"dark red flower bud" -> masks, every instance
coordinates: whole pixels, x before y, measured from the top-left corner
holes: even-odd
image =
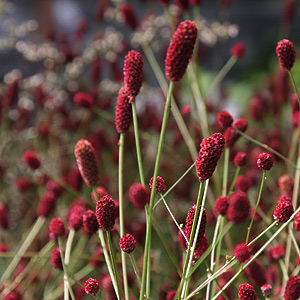
[[[257,159],[257,165],[260,170],[267,171],[271,169],[273,165],[273,159],[272,155],[269,154],[264,152],[259,155]]]
[[[76,231],[78,231],[83,225],[83,218],[84,208],[80,205],[75,205],[70,211],[70,213],[68,221],[68,227],[69,229],[73,229]]]
[[[287,282],[284,294],[284,299],[287,300],[295,300],[299,299],[300,295],[300,276],[290,276]]]
[[[264,297],[269,297],[271,294],[272,290],[272,286],[268,284],[264,284],[266,285],[261,286],[261,290]]]
[[[235,183],[236,190],[239,190],[243,192],[247,192],[248,190],[251,186],[251,182],[249,178],[247,176],[243,175],[239,175],[236,180],[236,185]]]
[[[55,194],[51,192],[47,192],[40,200],[37,209],[37,213],[38,217],[43,216],[43,217],[47,217],[54,211],[56,204],[57,198]]]
[[[20,177],[16,179],[14,183],[16,187],[17,190],[21,193],[28,191],[33,185],[32,181],[29,179],[25,177]]]
[[[260,287],[266,284],[267,280],[266,279],[266,273],[264,268],[260,262],[256,259],[245,269],[245,274],[251,279],[254,284],[255,285]]]
[[[244,167],[246,165],[247,161],[247,153],[243,152],[239,152],[235,155],[234,159],[234,163],[236,166],[237,167]]]
[[[226,128],[230,126],[233,122],[233,117],[226,111],[222,111],[218,113],[217,119],[219,124],[222,128]]]
[[[91,210],[88,210],[83,213],[83,217],[82,221],[84,229],[88,234],[92,234],[98,231],[99,226],[95,212]]]
[[[245,45],[243,45],[245,44],[240,42],[235,44],[234,44],[231,49],[231,55],[237,57],[237,58],[241,58],[245,55],[246,49]]]
[[[109,230],[113,229],[117,215],[115,207],[116,207],[115,202],[112,198],[107,195],[106,195],[99,200],[96,207],[96,214],[100,229],[101,228],[103,228],[108,231]]]
[[[38,169],[40,167],[41,163],[40,159],[34,151],[27,151],[23,154],[22,159],[26,165],[30,168],[34,170]]]
[[[99,289],[99,284],[97,280],[92,278],[89,278],[85,283],[85,292],[88,294],[94,295],[98,293]]]
[[[79,107],[89,109],[94,106],[95,102],[95,100],[91,95],[81,92],[77,92],[74,96],[73,100],[75,105]]]
[[[195,23],[190,21],[185,21],[180,23],[177,29],[172,38],[168,49],[167,54],[165,61],[166,78],[174,82],[179,81],[183,76],[185,72],[190,59],[192,56],[194,47],[197,37],[198,32]]]
[[[167,293],[166,300],[174,300],[175,297],[177,293],[177,290],[174,290],[170,291]]]
[[[119,241],[120,249],[123,251],[127,253],[130,253],[134,251],[136,245],[136,241],[134,237],[130,234],[125,234],[124,236],[120,238],[120,243]]]
[[[291,202],[287,201],[280,201],[277,205],[273,214],[274,220],[276,220],[283,223],[287,222],[291,216],[294,212],[293,206]]]
[[[294,228],[296,231],[300,232],[300,212],[296,214],[294,220]]]
[[[276,48],[276,51],[281,67],[287,70],[290,70],[293,66],[296,58],[296,54],[293,43],[290,41],[286,39],[282,39],[284,40],[279,41]]]
[[[97,165],[96,154],[94,148],[90,142],[84,139],[80,139],[75,146],[75,151],[74,151],[79,171],[87,186],[93,186],[97,184],[98,180],[98,169]]]
[[[130,200],[137,208],[144,209],[145,205],[150,202],[150,193],[147,187],[145,187],[141,184],[139,183],[135,183],[131,185],[129,191],[129,198]]]
[[[138,52],[133,50],[128,52],[125,58],[123,72],[124,76],[124,80],[125,86],[130,96],[129,101],[130,104],[136,96],[137,96],[140,90],[142,84],[143,66],[143,60],[141,54]]]
[[[228,221],[234,224],[239,224],[246,220],[249,214],[250,208],[250,204],[247,196],[244,192],[238,191],[231,193],[228,200],[229,203],[228,208],[226,213],[226,217]]]
[[[203,139],[200,145],[200,150],[199,155],[196,162],[197,173],[199,178],[199,181],[202,182],[210,178],[211,178],[223,151],[225,143],[225,139],[222,133],[216,133],[211,136]]]
[[[294,184],[294,180],[292,176],[288,174],[284,174],[278,179],[278,183],[279,189],[282,195],[287,195],[291,196],[293,192]]]
[[[72,167],[67,176],[66,182],[67,180],[67,182],[70,186],[71,187],[77,191],[81,191],[80,190],[83,184],[83,180],[81,176],[80,172],[77,165]]]
[[[247,260],[251,257],[252,252],[251,247],[247,245],[244,243],[240,244],[238,244],[234,249],[234,255],[237,261],[241,263],[245,262]]]
[[[126,2],[124,2],[119,6],[119,10],[123,18],[123,21],[129,28],[133,29],[133,30],[137,28],[138,24],[138,20],[135,12],[130,4]]]
[[[51,239],[55,239],[56,240],[58,236],[64,236],[65,234],[65,227],[63,221],[59,218],[55,218],[51,220],[49,227],[49,235]]]
[[[59,248],[55,248],[51,253],[50,258],[51,265],[55,268],[62,270],[63,270],[63,266],[62,264],[60,250]]]
[[[250,284],[246,283],[239,286],[239,291],[238,293],[239,299],[244,300],[258,300],[257,295],[254,289]]]
[[[129,128],[132,122],[132,109],[130,103],[129,104],[130,95],[128,91],[124,85],[120,90],[118,96],[117,103],[115,111],[115,121],[116,129],[118,133],[125,133]]]
[[[46,186],[46,190],[49,192],[53,192],[58,198],[61,195],[64,189],[59,183],[54,180],[50,179],[47,183]]]
[[[188,11],[189,7],[189,0],[175,0],[176,5],[183,11]]]
[[[284,246],[280,245],[272,249],[271,254],[271,256],[273,260],[277,260],[284,257],[285,255],[285,250]]]
[[[5,204],[0,203],[0,227],[4,229],[8,229],[9,225],[9,221],[7,207]]]
[[[226,143],[224,145],[230,147],[231,146],[237,141],[240,136],[233,128],[229,127],[230,128],[227,128],[224,134]],[[232,124],[232,127],[236,128],[241,131],[244,132],[246,131],[248,124],[246,120],[244,119],[239,119]]]
[[[226,196],[221,196],[216,200],[214,210],[217,215],[221,214],[221,215],[225,216],[227,211],[228,205],[228,197]]]
[[[156,188],[155,192],[157,193],[161,193],[161,192],[165,191],[166,187],[165,183],[163,178],[159,176],[157,176]],[[149,184],[150,188],[151,190],[153,186],[153,177],[152,177]]]
[[[96,188],[97,193],[98,195],[98,199],[96,196],[94,192],[95,191],[92,191],[91,196],[94,203],[97,204],[99,198],[99,201],[101,197],[102,198],[104,196],[109,194],[107,190],[104,188],[99,186],[97,187]]]

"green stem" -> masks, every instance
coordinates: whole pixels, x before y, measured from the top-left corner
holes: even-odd
[[[293,230],[289,225],[289,232],[291,236],[292,241],[294,245],[295,249],[297,253],[297,255],[300,259],[300,250],[296,239],[293,232]]]
[[[229,147],[225,147],[225,151],[224,166],[223,180],[222,191],[222,195],[225,196],[226,196],[227,192],[228,173],[229,161],[230,149]]]
[[[123,190],[123,177],[124,155],[124,133],[120,133],[119,148],[119,169],[118,176],[119,182],[118,180],[119,198],[119,214],[120,232],[120,236],[123,237],[125,233],[124,226],[124,211]],[[122,251],[121,252],[122,270],[123,276],[124,292],[125,296],[125,300],[129,300],[128,282],[127,277],[126,257],[126,253]],[[136,127],[137,125],[135,123],[135,130],[136,132]],[[140,171],[140,175],[143,174],[141,170]],[[139,139],[136,143],[137,144],[139,143]],[[134,103],[133,102],[132,107],[134,107]],[[141,167],[139,162],[139,168]],[[117,276],[116,278],[116,279],[118,283]],[[138,158],[140,154],[141,153],[139,153]],[[136,147],[139,148],[139,146]],[[142,176],[141,179],[142,181]]]
[[[129,253],[129,255],[133,269],[137,279],[139,287],[141,286],[141,281],[139,273],[137,267],[135,260],[132,253]]]
[[[288,69],[290,77],[295,91],[297,98],[299,107],[300,109],[300,101],[298,89],[296,85],[294,77],[291,68],[289,71]]]
[[[247,244],[249,246],[253,244],[261,237],[270,230],[276,225],[277,225],[276,222],[274,222],[270,225],[262,232],[250,242]]]
[[[171,98],[174,87],[174,82],[170,82],[169,90],[165,106],[163,119],[159,142],[156,159],[154,170],[153,181],[153,187],[151,191],[149,206],[149,211],[146,226],[146,235],[144,253],[144,262],[143,266],[142,279],[140,295],[140,300],[144,298],[145,289],[146,285],[146,278],[148,266],[147,262],[151,247],[151,231],[152,215],[154,202],[157,179],[161,157],[164,140],[166,131],[167,124],[169,112],[170,110]]]
[[[249,226],[247,232],[246,240],[245,243],[248,244],[251,229],[253,225],[253,224],[257,211],[261,198],[262,192],[263,187],[265,179],[266,179],[266,171],[263,171],[263,173],[260,188],[258,198],[255,209],[254,213]]]
[[[289,277],[288,274],[287,270],[284,263],[283,259],[281,259],[283,258],[279,259],[279,263],[283,276],[285,280],[286,281],[287,281]]]
[[[138,165],[141,183],[145,188],[145,182],[143,168],[142,162],[142,158],[140,146],[139,132],[138,127],[138,123],[137,114],[136,110],[135,99],[133,99],[132,104],[132,111],[133,117],[134,131],[136,148]]]
[[[290,146],[289,152],[287,158],[292,161],[293,161],[297,147],[299,133],[299,129],[297,128],[295,128],[293,132],[292,140]],[[286,173],[291,173],[290,164],[288,167],[288,172]]]
[[[238,176],[240,172],[241,167],[239,165],[236,169],[234,176],[234,177],[230,186],[228,193],[229,196],[232,191],[234,187]]]
[[[114,255],[112,244],[111,238],[110,231],[106,231],[106,233],[109,249],[110,254],[111,258],[112,266],[116,281],[118,293],[118,299],[120,300],[121,298],[121,296],[119,284],[117,271],[116,266]]]

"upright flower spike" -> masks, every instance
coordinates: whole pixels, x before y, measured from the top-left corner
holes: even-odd
[[[123,21],[127,26],[133,30],[137,28],[138,24],[138,20],[135,12],[130,4],[126,2],[124,2],[119,6],[119,10],[122,16],[123,20]]]
[[[166,187],[164,180],[161,176],[157,176],[156,188],[155,191],[156,193],[160,193],[164,191],[165,191]],[[150,185],[150,189],[152,189],[153,185],[153,179],[154,181],[153,176],[150,180],[149,187]]]
[[[104,228],[107,231],[113,229],[117,215],[116,207],[115,202],[112,198],[107,195],[106,195],[99,200],[96,207],[96,215],[99,225],[100,228]]]
[[[244,192],[238,191],[231,193],[229,197],[229,203],[228,208],[226,213],[226,217],[228,221],[236,225],[241,223],[245,220],[246,220],[249,214],[250,208],[250,204],[247,196]]]
[[[244,243],[240,244],[238,244],[234,249],[234,255],[237,261],[241,263],[245,262],[247,260],[251,257],[252,253],[251,247],[247,245]]]
[[[245,270],[245,274],[249,277],[254,284],[255,286],[259,286],[259,287],[263,286],[267,282],[265,269],[264,268],[262,264],[256,258]]]
[[[185,21],[180,23],[177,29],[172,38],[168,49],[167,54],[165,61],[165,66],[166,78],[174,82],[179,81],[183,76],[185,72],[190,59],[192,56],[194,47],[197,37],[198,32],[195,23],[190,21]]]
[[[293,206],[291,202],[287,201],[279,201],[279,202],[276,207],[273,216],[274,220],[284,223],[288,221],[291,216],[294,212]]]
[[[272,155],[264,152],[260,154],[259,155],[257,159],[257,165],[259,169],[264,171],[268,171],[272,168],[273,164],[273,159]]]
[[[121,134],[121,133],[125,133],[129,128],[131,124],[133,119],[132,114],[132,109],[130,103],[129,104],[130,95],[128,91],[124,85],[120,90],[118,96],[117,103],[115,111],[115,124],[117,132]]]
[[[84,139],[80,139],[75,146],[75,155],[77,162],[78,168],[82,177],[87,185],[88,186],[94,186],[97,184],[98,178],[98,172],[96,156],[94,148],[90,142]]]
[[[27,166],[31,169],[35,170],[39,168],[41,164],[41,163],[40,159],[34,151],[27,151],[23,154],[22,159]]]
[[[63,221],[59,218],[55,218],[53,219],[52,219],[49,225],[49,234],[50,238],[54,239],[56,240],[58,236],[64,236],[65,234],[65,229]]]
[[[239,286],[239,290],[238,293],[239,299],[244,300],[258,300],[257,295],[254,289],[250,284],[246,283]]]
[[[228,128],[233,122],[233,117],[226,111],[222,111],[218,113],[217,118],[219,125],[223,128]]]
[[[284,294],[284,299],[287,300],[295,300],[299,299],[300,295],[300,276],[290,276],[287,282],[286,287]]]
[[[138,94],[140,90],[142,83],[143,61],[141,54],[138,52],[133,50],[128,52],[125,58],[123,72],[124,76],[124,80],[125,86],[130,96],[129,98],[129,102],[130,104],[133,100]]]
[[[130,253],[134,251],[136,245],[136,241],[134,237],[130,234],[125,234],[124,236],[120,238],[120,240],[119,245],[121,250],[127,253]]]
[[[99,289],[99,284],[97,280],[92,278],[89,278],[85,283],[85,292],[88,294],[94,295],[98,293]]]
[[[202,182],[210,178],[211,178],[223,151],[225,143],[225,139],[222,133],[216,133],[211,136],[203,139],[200,145],[200,150],[199,155],[196,162],[197,173],[199,178],[199,181]]]
[[[281,67],[287,70],[290,70],[293,66],[296,58],[296,54],[293,43],[290,41],[286,39],[282,39],[284,40],[279,41],[276,48],[276,51]]]

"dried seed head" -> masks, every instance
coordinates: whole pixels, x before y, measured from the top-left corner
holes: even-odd
[[[244,300],[258,300],[257,295],[254,289],[250,284],[246,283],[239,286],[239,291],[238,293],[239,299]]]
[[[250,208],[250,204],[247,196],[245,193],[240,191],[236,191],[236,192],[231,193],[228,200],[229,203],[228,208],[226,213],[226,217],[228,221],[236,225],[241,223],[245,220],[246,220],[249,214]]]
[[[115,121],[116,129],[118,133],[125,133],[129,128],[132,122],[132,109],[130,103],[129,104],[130,94],[128,90],[127,90],[125,86],[122,86],[120,90],[118,96],[117,103],[115,111]]]
[[[217,118],[219,125],[223,128],[228,128],[233,122],[233,117],[226,111],[221,111],[220,113],[219,111]]]
[[[95,104],[95,99],[90,95],[82,92],[78,92],[74,95],[73,100],[75,105],[82,108],[89,109]]]
[[[88,210],[83,213],[82,222],[84,229],[88,234],[92,234],[98,231],[99,226],[95,212],[91,210]]]
[[[138,20],[135,12],[130,4],[126,2],[124,2],[119,6],[119,10],[123,18],[123,21],[129,28],[133,29],[133,30],[137,28],[138,24]]]
[[[269,154],[264,152],[264,153],[259,154],[258,158],[257,159],[257,165],[260,170],[267,171],[271,169],[273,165],[273,159],[272,155]]]
[[[128,52],[125,58],[123,72],[124,76],[124,80],[125,86],[130,96],[129,101],[129,103],[131,103],[133,99],[137,96],[140,90],[142,83],[143,61],[141,54],[138,52],[133,50]]]
[[[121,238],[120,239],[120,243],[119,241],[120,248],[123,252],[130,253],[134,251],[136,245],[136,241],[134,237],[130,234],[126,234]]]
[[[300,276],[290,276],[287,282],[284,294],[284,299],[287,300],[295,300],[299,299],[300,295]]]
[[[87,186],[94,186],[97,184],[98,180],[98,170],[97,165],[96,154],[94,148],[90,142],[84,139],[80,139],[75,146],[75,150],[74,152],[77,162],[78,168],[82,177],[85,182]]]
[[[244,167],[246,165],[247,161],[247,153],[243,152],[239,152],[235,155],[234,160],[234,164],[238,167]]]
[[[245,269],[245,274],[249,277],[254,284],[255,285],[260,287],[267,283],[265,268],[264,270],[264,268],[260,262],[256,259]]]
[[[41,163],[40,159],[34,151],[27,151],[23,154],[22,159],[26,165],[30,168],[34,170],[38,169],[40,167]]]
[[[221,215],[225,216],[227,211],[228,205],[228,197],[226,196],[221,196],[216,200],[214,210],[217,215],[221,214]]]
[[[237,141],[240,136],[233,128],[229,127],[230,128],[227,128],[224,134],[226,143],[224,145],[230,147],[231,146]],[[246,120],[241,118],[242,119],[239,119],[232,124],[232,127],[234,127],[243,132],[245,132],[247,128],[248,124]]]
[[[294,212],[293,206],[291,202],[287,201],[280,201],[277,205],[273,214],[274,220],[276,220],[283,223],[287,222],[291,216]]]
[[[131,185],[129,191],[129,198],[130,200],[137,208],[144,209],[145,205],[150,202],[150,193],[148,188],[143,186],[141,183],[135,183]]]
[[[103,228],[108,231],[112,229],[113,229],[117,215],[115,202],[112,198],[107,195],[106,195],[99,200],[96,207],[96,214],[100,229],[101,228]]]
[[[276,51],[281,67],[287,70],[290,70],[293,66],[296,58],[296,54],[293,43],[290,41],[286,39],[282,39],[284,40],[279,41],[276,48]]]
[[[207,179],[211,178],[219,160],[221,156],[225,143],[225,139],[222,133],[216,133],[211,136],[203,139],[200,145],[200,151],[196,163],[197,172],[199,179],[201,183]]]
[[[247,245],[244,243],[240,244],[238,244],[234,249],[234,255],[237,261],[241,263],[245,262],[247,260],[251,257],[252,252],[251,247]]]
[[[190,59],[192,55],[198,32],[195,23],[190,21],[185,21],[180,23],[170,42],[165,61],[166,78],[174,82],[179,81],[183,76],[185,72]]]
[[[53,219],[52,219],[49,225],[49,235],[51,239],[55,239],[56,240],[58,236],[64,236],[65,234],[65,227],[63,221],[59,218],[55,218]]]
[[[235,44],[234,44],[231,49],[231,55],[236,57],[237,58],[241,58],[245,55],[246,49],[245,44],[240,42]]]
[[[85,292],[88,294],[94,295],[98,293],[99,289],[99,284],[97,280],[92,278],[89,278],[85,283]]]
[[[60,249],[58,247],[56,248],[51,252],[50,259],[51,264],[53,267],[58,269],[63,270],[63,267],[61,259]]]
[[[157,176],[156,188],[155,192],[157,193],[161,193],[161,192],[165,191],[166,187],[165,183],[163,178],[159,176]],[[149,187],[150,185],[150,189],[152,189],[153,183],[153,176],[150,180]]]

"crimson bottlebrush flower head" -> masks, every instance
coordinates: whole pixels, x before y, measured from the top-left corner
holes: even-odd
[[[243,175],[239,175],[236,180],[236,185],[235,183],[236,190],[239,190],[243,192],[247,192],[248,190],[251,186],[251,181],[247,176]]]
[[[164,191],[165,191],[166,187],[165,183],[163,178],[159,176],[157,176],[156,188],[155,191],[156,193],[160,193]],[[152,189],[153,185],[153,176],[150,180],[149,187],[150,185],[150,189]]]
[[[125,234],[124,236],[120,238],[120,240],[119,244],[120,248],[123,252],[130,253],[134,251],[136,245],[136,241],[134,237],[130,234]]]
[[[92,234],[98,231],[99,226],[95,212],[91,210],[88,210],[84,212],[82,218],[82,222],[84,230],[89,234]]]
[[[133,50],[128,52],[125,58],[123,72],[124,76],[124,80],[125,86],[130,96],[129,101],[130,104],[133,100],[138,94],[140,90],[142,83],[143,61],[141,54],[138,52]]]
[[[238,293],[239,299],[244,300],[258,300],[257,295],[254,289],[250,284],[246,283],[239,286],[239,290]]]
[[[85,182],[87,186],[94,186],[97,184],[98,178],[98,170],[97,165],[96,154],[94,148],[90,142],[84,139],[80,139],[75,146],[75,150],[74,152],[77,162],[78,168],[82,177]]]
[[[228,128],[233,122],[233,117],[226,111],[221,111],[220,113],[219,111],[217,118],[219,125],[223,128]]]
[[[231,55],[236,57],[237,58],[241,58],[245,55],[246,49],[245,44],[240,42],[235,44],[234,44],[231,49]]]
[[[293,43],[290,41],[286,39],[282,39],[284,40],[279,41],[276,48],[276,51],[281,67],[287,70],[290,70],[293,66],[296,58],[296,54]]]
[[[246,120],[242,118],[240,119],[239,119],[232,124],[232,127],[230,127],[226,129],[225,134],[224,132],[225,140],[225,146],[231,147],[229,146],[231,146],[237,141],[240,136],[239,133],[238,133],[232,128],[233,127],[241,131],[241,132],[245,132],[248,126],[248,124]]]
[[[273,159],[272,155],[264,152],[260,154],[259,155],[257,158],[257,165],[260,170],[267,171],[271,169],[273,165]]]
[[[292,202],[292,197],[287,195],[282,195],[279,200],[278,203],[281,202],[285,201],[290,202]]]
[[[294,228],[296,231],[300,232],[300,212],[296,214],[294,220]]]
[[[216,133],[211,136],[203,139],[200,145],[200,151],[196,163],[197,172],[200,183],[212,177],[214,171],[221,156],[225,143],[225,139],[222,133]]]
[[[236,225],[241,223],[245,220],[246,220],[249,214],[250,208],[250,204],[247,196],[244,192],[238,191],[231,193],[228,200],[229,205],[226,213],[226,217],[228,221]]]
[[[118,133],[125,133],[129,128],[131,124],[133,119],[132,116],[132,108],[129,102],[130,97],[130,93],[129,92],[124,85],[120,90],[118,96],[117,103],[115,111],[115,123],[116,129]]]
[[[234,248],[234,252],[233,252],[235,257],[238,262],[242,263],[248,260],[251,256],[252,252],[251,247],[247,245],[244,243],[240,244],[239,244]]]
[[[106,195],[99,200],[96,207],[96,214],[98,222],[100,228],[103,228],[108,231],[112,229],[113,229],[117,215],[115,202],[112,198],[107,195]]]
[[[51,265],[55,268],[62,270],[63,270],[63,265],[62,265],[60,249],[58,247],[56,248],[52,251],[50,255],[50,259]]]
[[[8,229],[9,225],[9,221],[7,207],[5,204],[0,203],[0,227],[4,229]]]
[[[51,220],[49,227],[49,235],[51,239],[55,239],[56,240],[58,236],[64,236],[65,234],[65,227],[63,221],[59,218],[55,218]]]
[[[78,231],[83,225],[83,216],[84,210],[83,206],[79,205],[75,205],[70,211],[70,213],[68,221],[68,227],[69,229],[73,229],[76,231]]]
[[[40,159],[34,151],[27,151],[23,154],[22,159],[23,161],[30,169],[35,170],[39,168],[41,164],[41,160]]]
[[[264,284],[266,285],[261,286],[261,291],[264,297],[269,297],[271,294],[272,290],[272,286],[268,284]]]
[[[75,105],[82,108],[89,109],[93,106],[94,106],[95,102],[94,98],[90,95],[82,92],[78,92],[74,95],[73,100]]]
[[[291,202],[287,201],[280,201],[277,205],[274,212],[273,216],[276,221],[283,223],[287,222],[291,216],[294,212],[293,206]]]
[[[119,10],[122,16],[123,20],[123,21],[129,28],[133,29],[133,30],[137,28],[138,24],[138,20],[135,12],[130,4],[126,2],[124,2],[119,6]]]
[[[246,165],[247,161],[247,153],[243,152],[239,152],[235,155],[234,159],[234,163],[236,166],[237,167],[244,167]]]
[[[228,197],[226,196],[221,196],[216,199],[214,210],[217,215],[221,214],[221,215],[225,216],[227,211],[228,205]]]
[[[295,300],[299,299],[300,295],[300,276],[290,276],[287,282],[284,294],[284,299],[287,300]]]
[[[92,278],[90,278],[85,282],[84,287],[85,285],[85,292],[88,294],[94,295],[98,293],[99,289],[99,284],[97,280]]]
[[[259,286],[259,287],[263,286],[267,282],[265,269],[260,262],[256,259],[245,269],[245,274],[249,277],[254,284],[255,286]]]
[[[278,179],[278,183],[279,189],[282,195],[287,195],[291,196],[293,192],[294,185],[294,181],[293,177],[289,174],[284,174]]]
[[[271,256],[273,260],[277,260],[284,257],[285,255],[285,250],[284,246],[280,245],[272,249],[271,254]]]
[[[97,204],[98,200],[99,199],[106,195],[108,195],[108,191],[103,187],[98,186],[97,188],[96,186],[96,190],[98,197],[96,197],[96,196],[94,192],[95,191],[92,191],[91,196],[94,203]]]
[[[138,208],[140,209],[144,209],[145,205],[150,202],[150,192],[148,188],[143,186],[141,183],[135,183],[131,185],[129,189],[129,198],[132,203]]]
[[[185,21],[180,23],[170,42],[165,61],[165,66],[166,78],[174,82],[179,81],[183,76],[185,72],[190,59],[192,56],[194,47],[197,37],[198,32],[195,23],[190,21]]]
[[[54,211],[56,204],[57,200],[57,196],[53,193],[51,192],[47,192],[40,200],[37,209],[37,216],[40,217],[40,216],[47,217]]]

